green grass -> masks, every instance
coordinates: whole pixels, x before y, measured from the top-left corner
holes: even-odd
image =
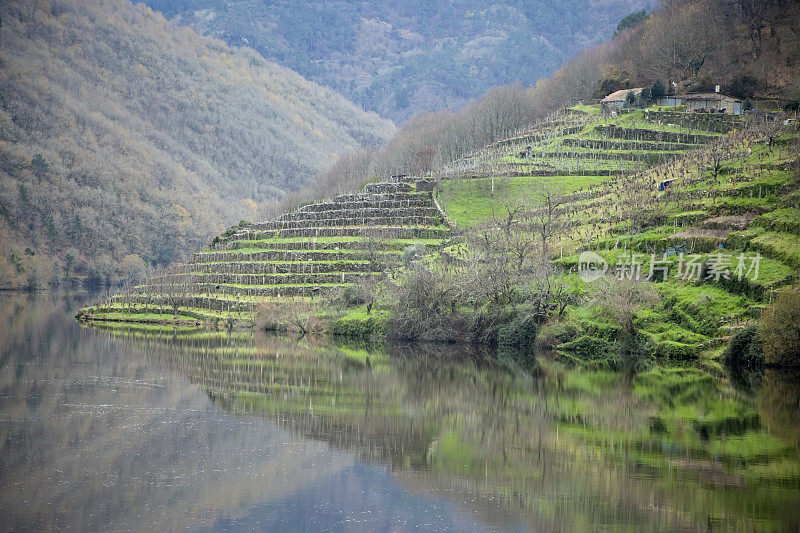
[[[260,239],[244,239],[233,241],[244,245],[267,244],[291,244],[300,243],[307,244],[310,251],[315,243],[320,244],[352,243],[357,242],[367,243],[371,240],[365,237],[347,236],[334,236],[332,237],[300,238],[296,237],[278,238],[277,237]],[[442,239],[374,239],[378,242],[393,245],[397,245],[421,243],[432,246],[436,246],[442,244]]]
[[[293,250],[279,249],[259,248],[246,247],[232,250],[205,250],[198,253],[209,255],[230,253],[231,254],[252,254],[264,252],[276,252],[289,254],[294,253],[302,253],[309,252],[334,255],[339,254],[363,254],[365,250],[351,249],[342,249],[338,250],[326,249],[320,249],[314,250],[310,248],[306,250]],[[378,250],[375,254],[396,254],[396,251]],[[313,247],[310,241],[309,246]]]
[[[750,240],[748,248],[759,251],[771,258],[783,261],[794,267],[800,264],[800,236],[795,235],[788,233],[782,233],[769,231],[761,234]]]
[[[775,231],[793,233],[795,236],[800,235],[800,209],[792,208],[783,208],[759,216],[753,221],[753,225],[763,227]]]
[[[500,217],[506,216],[505,205],[515,206],[524,203],[536,205],[536,192],[546,187],[558,194],[567,194],[577,190],[601,183],[609,178],[601,176],[555,176],[551,177],[511,177],[495,178],[495,186],[494,197],[491,193],[491,178],[485,178],[456,180],[449,180],[439,184],[438,197],[447,214],[456,225],[462,228],[468,228],[492,219],[493,215]]]
[[[569,108],[571,109],[579,111],[586,113],[590,115],[599,115],[601,111],[600,106],[596,104],[594,105],[576,105]]]

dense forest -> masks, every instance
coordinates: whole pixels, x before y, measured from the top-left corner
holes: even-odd
[[[241,219],[258,219],[266,207],[308,184],[322,167],[350,148],[385,144],[395,127],[373,113],[366,113],[337,94],[259,56],[250,49],[233,49],[220,41],[174,25],[148,7],[123,0],[88,2],[78,0],[26,1],[0,3],[0,288],[39,285],[61,276],[90,276],[95,283],[133,274],[150,265],[165,264],[201,246],[212,235]]]
[[[395,1],[317,0],[144,0],[151,7],[200,32],[221,38],[231,45],[252,47],[260,54],[346,96],[350,100],[400,123],[419,111],[456,110],[494,86],[518,82],[527,86],[552,73],[579,51],[609,39],[620,20],[629,13],[655,3],[651,0],[531,0],[460,1],[438,0]]]

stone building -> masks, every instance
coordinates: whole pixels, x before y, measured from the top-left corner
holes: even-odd
[[[742,101],[734,98],[717,93],[702,93],[700,94],[693,94],[685,95],[681,97],[686,107],[686,112],[703,112],[716,113],[741,114],[743,110]]]
[[[604,98],[601,103],[602,110],[607,112],[614,111],[618,111],[625,108],[638,106],[643,88],[634,88],[630,89],[624,89],[613,92]],[[627,99],[630,92],[634,92],[635,100],[633,104],[629,103]]]

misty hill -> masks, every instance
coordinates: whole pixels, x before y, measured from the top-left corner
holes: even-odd
[[[561,64],[579,51],[609,39],[621,18],[653,2],[646,0],[537,0],[522,2],[518,0],[412,1],[294,0],[144,0],[148,5],[203,33],[222,38],[231,45],[252,47],[265,56],[345,95],[350,100],[399,122],[422,110],[458,109],[493,86],[519,82],[528,85],[555,72]]]
[[[79,0],[56,0],[49,2],[2,2],[0,11],[0,288],[46,280],[63,268],[112,277],[125,256],[133,269],[152,262],[163,264],[200,247],[212,235],[240,219],[257,219],[261,210],[310,182],[320,169],[346,150],[385,143],[395,126],[285,68],[269,62],[251,50],[233,50],[220,41],[179,28],[145,6],[119,0],[86,3]]]

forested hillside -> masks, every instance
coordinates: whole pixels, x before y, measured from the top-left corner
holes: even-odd
[[[80,0],[26,1],[0,3],[0,288],[39,284],[64,274],[91,275],[95,281],[137,271],[150,264],[164,264],[202,246],[210,236],[240,219],[256,219],[265,207],[311,182],[321,166],[327,165],[345,150],[385,143],[395,126],[287,69],[268,62],[253,51],[231,49],[222,42],[176,26],[147,7],[120,0],[84,2]]]
[[[800,83],[800,2],[793,0],[662,0],[659,9],[640,19],[607,43],[584,52],[566,65],[542,87],[542,97],[563,105],[565,100],[601,98],[618,89],[647,86],[659,79],[669,92],[681,93],[713,91],[719,84],[723,93],[741,98],[776,99],[783,102],[797,99]]]
[[[556,71],[561,64],[579,51],[609,39],[621,18],[654,2],[650,0],[496,0],[489,2],[478,0],[412,0],[408,1],[306,0],[144,0],[148,5],[203,33],[222,38],[231,45],[252,47],[267,58],[272,59],[319,83],[336,90],[363,107],[401,123],[417,111],[457,109],[494,86],[518,82],[528,86]]]
[[[757,107],[798,109],[800,104],[800,2],[793,0],[663,0],[651,13],[636,12],[620,20],[618,32],[606,43],[583,51],[559,69],[552,77],[540,80],[533,88],[517,84],[492,89],[457,113],[443,112],[420,114],[406,123],[382,152],[363,151],[340,158],[327,174],[327,182],[340,182],[349,175],[364,179],[375,173],[387,175],[411,172],[429,172],[500,139],[522,132],[554,111],[581,101],[588,102],[620,89],[649,86],[659,81],[669,93],[713,91],[720,84],[722,92],[742,99],[753,98]]]

